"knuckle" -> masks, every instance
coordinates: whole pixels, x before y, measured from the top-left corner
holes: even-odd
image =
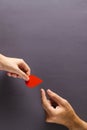
[[[64,100],[64,104],[67,105],[68,103],[68,102],[65,98]]]
[[[25,62],[23,61],[25,60],[21,59],[20,58],[21,62]]]

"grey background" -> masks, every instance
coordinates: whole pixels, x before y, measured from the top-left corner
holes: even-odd
[[[68,100],[71,104],[77,113],[83,120],[87,121],[87,105],[86,101],[87,97],[87,0],[14,0],[0,0],[0,53],[1,53],[7,56],[23,58],[31,67],[32,73],[40,77],[45,81],[40,85],[36,88],[32,89],[27,88],[23,80],[15,79],[7,77],[4,72],[0,72],[0,129],[3,130],[59,130],[66,130],[68,129],[60,125],[50,124],[45,123],[45,117],[44,112],[41,105],[40,94],[40,88],[44,88],[45,90],[49,88]]]

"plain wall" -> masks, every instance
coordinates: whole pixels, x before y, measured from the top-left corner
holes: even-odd
[[[45,90],[49,88],[60,95],[68,100],[75,110],[78,115],[84,120],[87,121],[87,105],[86,101],[87,97],[87,1],[85,0],[0,0],[0,53],[1,53],[7,56],[23,58],[31,67],[31,73],[36,75],[43,79],[44,82],[36,88],[32,89],[27,88],[23,80],[10,78],[4,72],[0,72],[0,130],[59,130],[68,130],[64,126],[53,124],[49,124],[45,123],[45,115],[43,109],[41,105],[40,92],[40,88],[44,88]]]

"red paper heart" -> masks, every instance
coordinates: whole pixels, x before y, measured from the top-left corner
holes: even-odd
[[[25,82],[28,87],[33,88],[37,86],[43,82],[42,79],[41,79],[34,75],[30,75],[29,77],[29,81],[27,81]]]

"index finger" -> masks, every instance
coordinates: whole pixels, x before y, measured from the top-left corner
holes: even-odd
[[[30,69],[30,68],[26,62],[24,60],[19,66],[20,69],[28,75],[30,75],[31,70]]]
[[[48,89],[47,92],[47,93],[51,99],[57,103],[59,105],[65,106],[64,105],[65,99],[61,97],[52,91]]]

